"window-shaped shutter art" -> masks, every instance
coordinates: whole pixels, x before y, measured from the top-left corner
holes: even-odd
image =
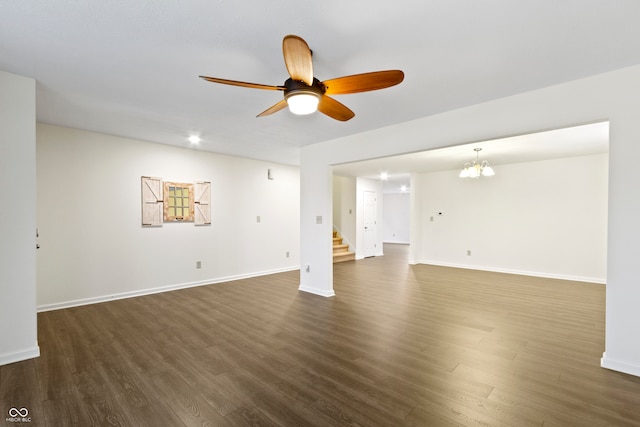
[[[141,177],[142,189],[142,226],[162,226],[163,222],[163,188],[161,178],[147,177]]]
[[[211,224],[211,183],[207,181],[196,181],[194,193],[195,221],[195,225],[207,225]]]
[[[164,222],[194,222],[194,184],[188,183],[164,182]]]

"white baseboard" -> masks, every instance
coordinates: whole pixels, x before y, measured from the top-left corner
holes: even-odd
[[[612,370],[636,376],[640,377],[640,365],[636,365],[611,359],[606,356],[606,352],[604,352],[601,361],[601,367]]]
[[[356,255],[355,258],[355,260],[362,260],[368,258],[372,258],[382,256],[384,256],[384,253],[382,252],[377,252],[376,254],[371,256],[367,257],[360,255],[361,256]]]
[[[246,274],[216,278],[193,282],[164,286],[101,296],[42,305],[37,307],[37,312],[43,312],[85,305],[100,303],[115,300],[129,298],[194,287],[215,284],[244,279],[279,273],[290,271],[299,270],[299,266],[293,266],[284,268]]]
[[[0,354],[0,366],[35,358],[40,357],[40,350],[38,345],[31,348],[21,350],[16,352]]]
[[[574,281],[601,284],[606,284],[606,278],[577,276],[557,274],[541,272],[535,272],[522,270],[508,269],[493,267],[487,267],[475,265],[471,265],[452,263],[442,262],[429,260],[411,261],[410,259],[409,264],[423,264],[448,267],[467,269],[512,274],[536,277]]]
[[[302,285],[301,284],[297,290],[301,291],[321,296],[326,297],[330,297],[335,296],[335,292],[332,288],[330,291],[314,288],[306,287]]]

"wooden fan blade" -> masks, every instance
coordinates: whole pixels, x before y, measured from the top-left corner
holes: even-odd
[[[312,56],[311,51],[307,43],[300,37],[293,35],[286,35],[283,40],[283,54],[286,67],[291,78],[296,81],[301,81],[310,86],[313,84],[313,73]]]
[[[389,70],[385,71],[372,72],[342,77],[328,80],[323,82],[326,89],[326,94],[334,95],[337,94],[346,94],[378,90],[396,85],[402,82],[404,78],[404,73],[399,70]]]
[[[334,119],[341,121],[346,121],[354,117],[356,114],[347,107],[341,103],[330,97],[324,95],[321,99],[318,106],[318,110],[323,113]]]
[[[261,113],[257,115],[257,117],[261,117],[265,116],[270,115],[281,110],[287,106],[287,103],[285,99],[281,100],[281,101],[270,107]]]
[[[225,84],[229,85],[245,87],[258,89],[273,90],[283,90],[287,89],[283,86],[266,85],[246,82],[217,78],[205,76],[198,76],[201,78],[209,82]]]

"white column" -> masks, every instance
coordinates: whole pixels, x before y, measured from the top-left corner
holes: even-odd
[[[417,173],[411,173],[410,184],[410,228],[409,232],[410,236],[409,257],[409,264],[415,264],[419,263],[422,257],[422,227],[423,219],[422,202],[421,193],[422,189],[417,178]]]
[[[640,258],[640,250],[637,245],[640,240],[640,179],[638,175],[638,159],[640,159],[640,127],[638,123],[638,115],[640,111],[640,92],[637,80],[628,86],[630,94],[627,104],[610,119],[609,182],[608,243],[605,350],[601,362],[603,367],[635,375],[640,377],[640,279],[638,265]]]
[[[36,285],[36,192],[35,121],[35,80],[0,71],[0,147],[0,177],[3,205],[0,210],[0,365],[7,364],[39,356],[39,349],[37,341]]]
[[[327,297],[335,295],[333,288],[332,239],[333,224],[332,211],[332,169],[313,147],[305,147],[301,149],[300,194],[301,209],[300,214],[301,229],[300,238],[301,243],[300,260],[300,283],[299,290]]]

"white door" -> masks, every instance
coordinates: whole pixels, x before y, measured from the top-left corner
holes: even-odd
[[[372,191],[364,191],[364,198],[363,196],[364,204],[363,212],[364,222],[364,257],[371,257],[376,255],[376,193]]]

